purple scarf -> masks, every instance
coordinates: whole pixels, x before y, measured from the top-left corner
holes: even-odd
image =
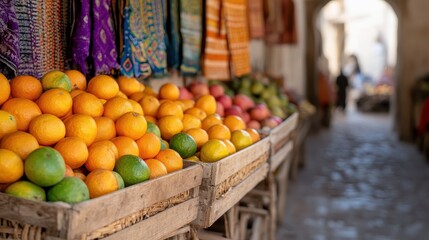
[[[15,0],[0,0],[0,70],[7,75],[16,76],[17,69],[19,64],[19,34],[18,23],[16,15],[15,6]]]

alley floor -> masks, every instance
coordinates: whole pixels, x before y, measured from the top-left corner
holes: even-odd
[[[287,202],[286,216],[283,225],[277,232],[277,239],[310,240],[347,240],[351,239],[376,240],[424,240],[429,239],[429,166],[414,144],[405,143],[398,140],[390,122],[390,117],[386,114],[366,114],[350,110],[346,113],[336,112],[333,119],[330,129],[323,129],[308,138],[306,148],[306,167],[299,172],[297,179],[289,184]]]

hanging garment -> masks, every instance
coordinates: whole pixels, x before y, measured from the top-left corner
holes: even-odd
[[[251,72],[250,59],[249,43],[248,30],[247,19],[246,0],[225,0],[223,5],[225,13],[227,32],[228,44],[231,54],[232,71],[234,76],[241,76],[247,74]]]
[[[282,43],[289,44],[293,44],[297,43],[297,33],[296,29],[295,12],[295,6],[293,0],[282,0],[282,4],[280,9],[282,9],[283,26],[283,30],[280,35],[279,38],[279,42]]]
[[[268,17],[266,23],[266,39],[267,43],[276,44],[293,44],[297,42],[297,37],[295,17],[295,8],[293,0],[267,0],[268,10]]]
[[[249,30],[250,38],[253,39],[259,39],[263,37],[264,37],[265,30],[264,21],[264,13],[263,0],[249,0],[247,1],[248,5],[248,14]]]
[[[166,30],[168,38],[167,51],[167,65],[172,68],[179,69],[181,58],[181,47],[180,24],[180,0],[172,0],[167,2],[167,13],[168,11],[166,22]]]
[[[91,6],[89,0],[79,0],[75,2],[76,16],[75,21],[73,24],[74,31],[72,35],[72,55],[73,61],[82,72],[85,76],[88,73],[87,60],[90,54],[91,27]]]
[[[18,69],[19,61],[19,33],[18,22],[15,9],[15,1],[14,0],[10,1],[0,1],[0,71],[8,77],[15,77]]]
[[[38,34],[40,25],[37,24],[37,1],[29,0],[20,0],[15,3],[16,13],[17,17],[19,26],[19,38],[20,60],[17,75],[28,75],[36,77],[40,77],[38,73],[41,53],[40,50],[40,39]]]
[[[202,0],[181,0],[181,9],[180,13],[181,25],[181,33],[183,41],[183,52],[182,63],[180,68],[183,75],[196,75],[200,70],[200,57],[201,53],[202,31]]]
[[[124,18],[124,12],[125,4],[126,0],[112,0],[111,9],[114,26],[115,38],[117,52],[119,56],[122,56],[123,44],[124,22],[123,24]]]
[[[229,54],[226,37],[226,31],[225,20],[223,16],[222,5],[222,0],[206,0],[206,19],[205,24],[206,34],[204,54],[203,61],[203,72],[205,77],[210,80],[230,80],[229,59]]]

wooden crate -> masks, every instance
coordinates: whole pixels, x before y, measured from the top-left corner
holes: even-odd
[[[209,163],[199,162],[203,167],[204,172],[202,184],[200,188],[200,201],[198,217],[193,224],[205,228],[210,226],[220,217],[233,206],[262,180],[267,176],[268,169],[269,147],[269,138],[265,138],[255,144],[217,162]]]
[[[72,205],[60,202],[54,203],[26,200],[0,193],[0,240],[5,238],[34,240],[39,239],[78,239],[82,240],[99,239],[160,239],[188,224],[196,219],[198,210],[198,194],[203,172],[202,167],[196,164],[189,164],[184,169],[147,182],[141,183],[107,195]]]

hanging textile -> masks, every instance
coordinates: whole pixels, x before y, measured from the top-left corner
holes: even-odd
[[[201,40],[202,41],[202,0],[181,0],[181,12],[180,16],[181,22],[181,33],[183,41],[183,52],[182,63],[180,68],[183,75],[195,75],[199,72],[200,68]]]
[[[39,35],[37,33],[40,26],[37,23],[37,2],[32,0],[18,0],[15,5],[19,28],[19,40],[20,56],[20,60],[18,68],[18,75],[28,75],[38,77],[40,76],[37,73],[39,69],[37,63],[39,63],[41,54],[39,45],[40,41]]]
[[[223,8],[224,7],[227,30],[228,45],[230,50],[231,54],[232,71],[234,76],[241,76],[247,74],[251,72],[250,59],[249,42],[248,31],[246,5],[246,0],[224,0]]]
[[[91,17],[90,13],[91,11],[90,0],[79,0],[75,2],[76,16],[75,21],[73,24],[74,32],[72,36],[72,55],[73,61],[82,72],[85,76],[88,73],[87,62],[90,53],[91,23]]]
[[[124,12],[125,4],[126,0],[112,0],[111,8],[114,27],[114,30],[116,38],[115,39],[117,52],[119,56],[122,56],[123,44],[124,22],[123,24],[124,18]]]
[[[19,61],[19,35],[18,22],[15,9],[15,0],[9,1],[0,1],[0,71],[8,77],[15,77],[18,69]]]
[[[230,80],[229,61],[229,55],[226,37],[226,29],[225,22],[221,8],[221,0],[206,0],[206,19],[205,23],[206,33],[205,45],[203,63],[203,72],[205,77],[210,80]]]
[[[282,5],[281,5],[283,21],[283,30],[280,36],[279,43],[293,44],[297,42],[297,35],[295,17],[295,6],[293,0],[282,0]]]
[[[297,37],[295,17],[295,8],[293,0],[267,0],[268,8],[268,18],[266,24],[266,30],[267,34],[266,39],[267,43],[278,44],[293,44],[297,42]]]
[[[249,0],[247,1],[248,5],[248,14],[249,30],[250,38],[253,39],[258,39],[263,37],[264,35],[265,30],[264,23],[264,13],[263,0]]]
[[[175,69],[179,69],[181,58],[181,47],[180,24],[180,0],[171,0],[167,2],[167,13],[168,11],[166,22],[166,26],[168,38],[167,53],[167,60],[168,66]]]

